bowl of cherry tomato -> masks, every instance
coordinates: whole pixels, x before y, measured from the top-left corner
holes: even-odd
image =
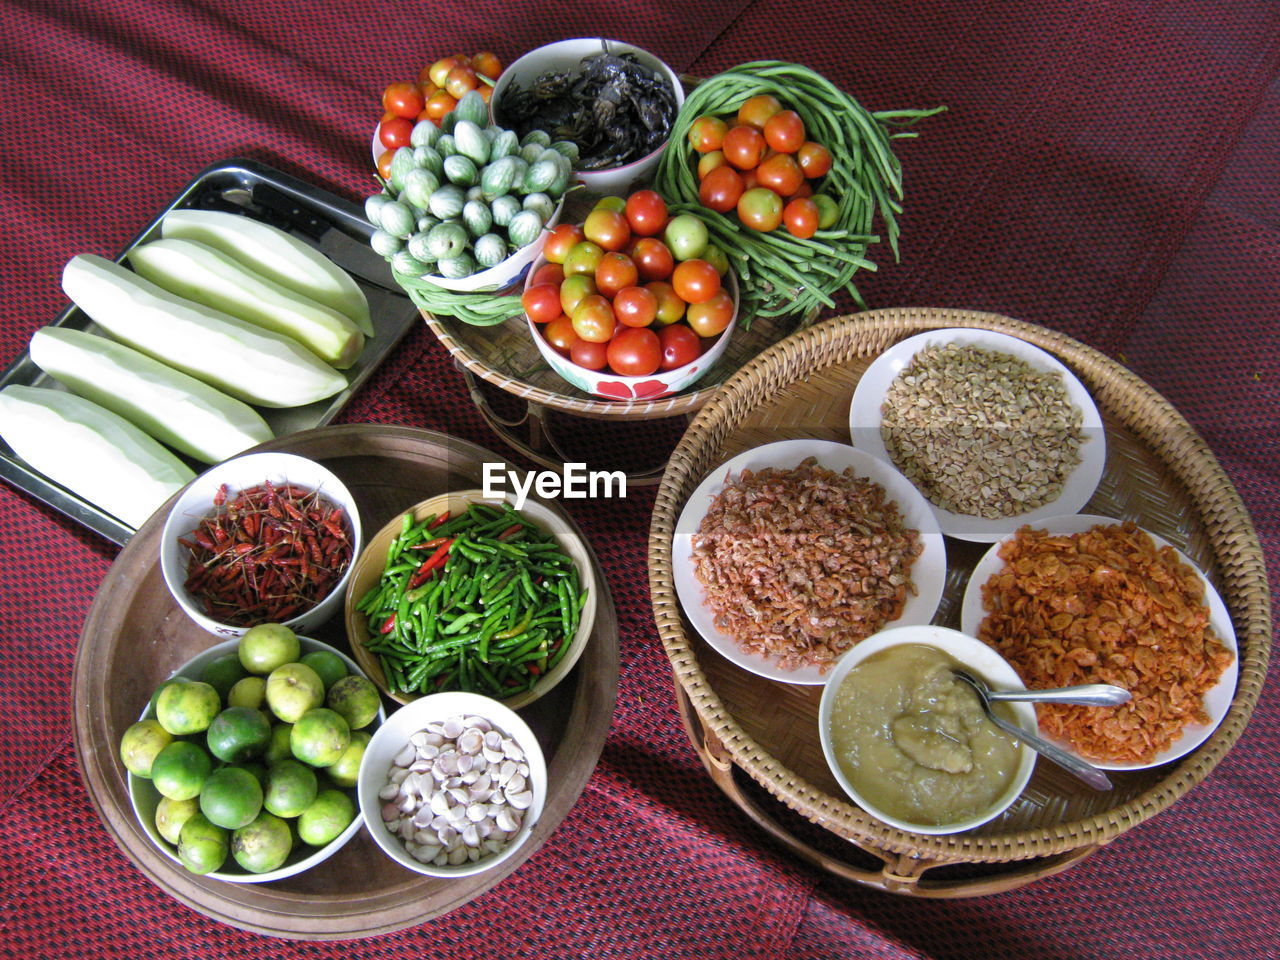
[[[670,217],[664,199],[653,190],[640,190],[627,197],[603,197],[582,224],[559,224],[552,230],[527,279],[522,299],[531,336],[547,363],[572,386],[596,396],[621,400],[652,400],[685,390],[703,376],[725,353],[738,315],[738,284],[725,255],[709,243],[706,225],[692,213]]]

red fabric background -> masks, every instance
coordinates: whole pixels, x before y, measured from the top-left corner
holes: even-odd
[[[1276,316],[1280,314],[1280,9],[1270,2],[1094,0],[881,3],[751,0],[693,5],[662,0],[625,4],[410,3],[306,4],[295,1],[50,3],[0,3],[0,209],[0,359],[7,364],[65,304],[56,278],[74,252],[115,253],[203,166],[245,154],[354,198],[369,191],[367,142],[383,84],[441,53],[492,47],[506,61],[551,39],[604,34],[644,45],[679,69],[705,75],[751,58],[795,59],[817,68],[874,109],[945,104],[950,109],[900,146],[907,182],[901,261],[861,280],[870,305],[949,305],[991,310],[1064,330],[1127,364],[1167,396],[1206,437],[1251,509],[1273,571],[1280,565],[1280,397]],[[160,893],[118,852],[84,798],[69,743],[69,679],[81,622],[116,549],[6,485],[0,492],[0,956],[475,956],[475,939],[502,917],[493,953],[505,956],[698,957],[1221,957],[1277,955],[1275,739],[1280,730],[1272,680],[1242,740],[1209,779],[1174,807],[1061,876],[995,898],[928,903],[878,894],[785,861],[709,783],[682,733],[648,604],[644,562],[652,490],[634,489],[625,503],[569,505],[603,559],[620,616],[622,677],[617,711],[599,768],[571,817],[514,878],[432,925],[344,946],[271,942],[210,922]],[[443,349],[419,327],[342,416],[345,420],[424,425],[500,449],[470,403]],[[596,431],[590,441],[616,452],[663,436]]]

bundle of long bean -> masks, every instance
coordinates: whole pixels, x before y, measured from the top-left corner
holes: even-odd
[[[673,212],[695,212],[706,224],[714,242],[728,253],[741,281],[740,317],[747,326],[753,316],[814,315],[822,308],[834,306],[834,295],[846,289],[860,307],[864,304],[852,280],[857,270],[877,268],[865,255],[868,246],[881,238],[872,232],[877,215],[896,259],[898,252],[897,214],[901,212],[902,180],[900,163],[892,151],[891,139],[914,136],[912,131],[891,129],[910,125],[946,108],[869,112],[852,97],[806,66],[778,61],[757,61],[736,66],[699,84],[687,98],[675,122],[657,172],[655,187],[666,197]],[[824,144],[832,154],[832,165],[821,188],[839,204],[837,222],[806,240],[780,229],[764,233],[745,228],[736,219],[701,206],[694,150],[688,140],[689,128],[699,116],[733,114],[748,97],[770,93],[800,115],[810,138]]]
[[[499,324],[511,317],[524,314],[519,295],[503,295],[493,292],[480,292],[470,293],[450,291],[422,279],[396,273],[395,278],[417,307],[435,316],[451,316],[473,326],[491,326]]]
[[[390,689],[406,693],[451,690],[475,691],[501,700],[528,690],[560,662],[576,634],[585,597],[574,562],[554,539],[504,503],[500,505],[472,504],[463,515],[451,519],[447,513],[414,523],[411,513],[403,516],[400,534],[390,544],[383,576],[356,605],[369,624],[368,650],[378,655]]]

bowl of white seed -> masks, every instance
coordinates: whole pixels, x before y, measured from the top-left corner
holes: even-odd
[[[410,870],[436,878],[465,877],[487,871],[510,859],[527,840],[544,807],[547,793],[546,761],[535,735],[518,715],[494,699],[466,692],[445,692],[420,698],[394,712],[372,737],[361,764],[358,787],[360,806],[368,831],[384,852]]]

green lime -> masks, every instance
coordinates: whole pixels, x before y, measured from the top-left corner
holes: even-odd
[[[353,674],[341,679],[330,688],[326,700],[326,706],[343,716],[352,730],[363,728],[373,721],[381,706],[381,699],[378,691],[374,684],[364,676]]]
[[[317,776],[312,768],[294,759],[283,759],[268,768],[263,804],[266,810],[280,817],[289,818],[297,817],[313,803],[318,793]]]
[[[340,787],[347,788],[353,787],[357,784],[360,766],[367,746],[371,739],[371,735],[364,731],[353,731],[349,745],[337,761],[325,770],[333,783]]]
[[[149,712],[151,716],[155,716],[158,700],[161,693],[165,688],[179,681],[191,679],[181,676],[175,676],[164,681],[154,689],[149,702]]]
[[[271,739],[264,754],[263,759],[268,765],[273,764],[283,759],[293,759],[290,737],[293,724],[277,723],[271,729]]]
[[[312,668],[300,662],[291,662],[280,666],[271,672],[266,681],[266,697],[268,705],[275,716],[285,722],[294,723],[306,712],[323,704],[325,687],[321,678]]]
[[[252,774],[258,782],[265,792],[267,780],[267,766],[258,759],[237,763],[236,765]]]
[[[317,767],[326,767],[336,762],[350,743],[350,729],[345,719],[335,711],[325,708],[316,708],[303,715],[293,726],[290,739],[293,755],[298,759]]]
[[[195,797],[182,800],[173,800],[163,796],[155,810],[155,825],[162,837],[172,844],[178,844],[182,827],[192,816],[199,813],[199,803]]]
[[[247,676],[234,684],[226,696],[227,706],[242,706],[262,710],[266,710],[266,683],[265,678],[258,676]]]
[[[320,676],[326,691],[348,674],[348,668],[340,656],[330,650],[318,650],[306,654],[301,658],[301,662],[311,667]]]
[[[184,800],[197,797],[210,773],[213,765],[211,757],[203,747],[188,741],[179,740],[168,745],[154,759],[151,770],[152,781],[161,795],[174,800]]]
[[[210,752],[219,759],[231,763],[238,763],[262,755],[270,741],[271,729],[268,719],[260,710],[251,707],[233,706],[221,711],[209,726],[207,734],[207,741]]]
[[[255,776],[247,770],[234,766],[226,766],[212,772],[206,780],[199,796],[201,813],[217,826],[232,830],[246,825],[254,820],[262,809],[263,789]]]
[[[135,722],[127,729],[122,737],[120,747],[120,756],[126,768],[130,773],[143,778],[150,778],[154,758],[167,746],[173,742],[173,736],[155,720],[149,719]]]
[[[206,665],[201,673],[200,679],[214,687],[220,698],[225,699],[235,683],[248,675],[237,654],[231,653],[217,658]]]
[[[284,864],[292,848],[293,841],[291,829],[284,820],[264,810],[249,824],[234,831],[231,837],[230,846],[233,857],[240,866],[251,873],[264,873],[277,869]]]
[[[312,846],[324,846],[338,837],[355,818],[356,811],[354,803],[344,792],[334,789],[329,789],[320,792],[313,803],[298,817],[297,826],[300,839]]]
[[[267,674],[278,667],[297,660],[300,655],[300,643],[296,634],[289,628],[281,624],[263,624],[251,628],[241,637],[238,648],[238,656],[245,669],[254,674]]]
[[[186,821],[180,832],[178,846],[178,856],[183,865],[192,873],[205,874],[218,870],[226,860],[229,849],[229,836],[228,831],[213,824],[202,814],[196,813]]]
[[[221,700],[216,690],[210,685],[201,681],[180,679],[165,686],[157,698],[156,709],[157,719],[164,729],[175,736],[197,733],[205,731],[221,709]]]

